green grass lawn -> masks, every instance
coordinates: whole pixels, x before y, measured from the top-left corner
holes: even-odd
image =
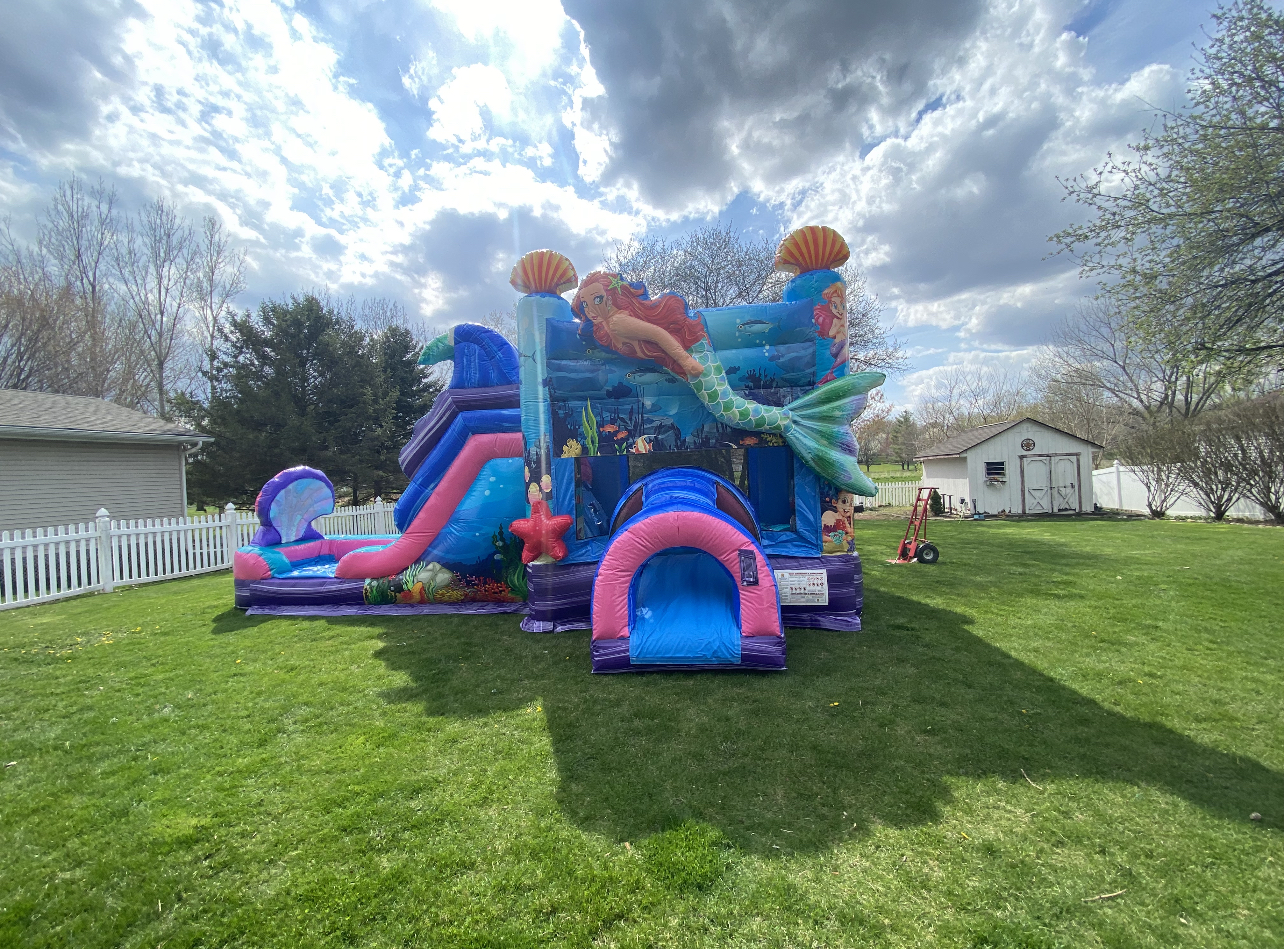
[[[921,466],[915,465],[910,468],[903,468],[899,463],[881,463],[868,466],[867,473],[872,480],[877,483],[902,482],[917,482],[921,480]]]
[[[249,618],[233,609],[227,573],[0,613],[0,919],[0,946],[1074,946],[1284,946],[1284,531],[1249,526],[1106,521],[933,523],[943,560],[936,567],[886,565],[903,525],[874,519],[859,524],[866,567],[866,633],[789,632],[789,672],[590,676],[587,633],[521,634],[513,617],[308,620]]]

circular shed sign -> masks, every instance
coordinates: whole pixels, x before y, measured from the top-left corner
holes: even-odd
[[[1021,448],[1025,451],[1032,451],[1035,447],[1035,441],[1030,438],[1026,438],[1021,443]]]

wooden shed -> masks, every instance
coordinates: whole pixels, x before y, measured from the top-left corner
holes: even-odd
[[[923,465],[922,483],[954,497],[954,503],[979,513],[1042,514],[1074,513],[1093,510],[1093,451],[1103,447],[1028,417],[977,427],[951,436],[916,456]]]
[[[188,451],[211,438],[181,426],[100,399],[3,388],[0,392],[0,532],[89,522],[105,506],[113,519],[176,517],[186,516],[186,459]]]

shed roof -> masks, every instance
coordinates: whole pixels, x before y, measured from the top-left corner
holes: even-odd
[[[0,437],[21,438],[189,443],[211,441],[210,437],[183,426],[97,398],[13,389],[0,389]]]
[[[918,454],[916,460],[960,455],[995,436],[1023,422],[1030,422],[1079,440],[1099,449],[1103,446],[1027,416],[1012,420],[988,424],[954,434]]]

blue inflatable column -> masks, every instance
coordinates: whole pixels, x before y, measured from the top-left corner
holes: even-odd
[[[527,502],[538,499],[549,503],[552,499],[552,468],[551,457],[552,429],[551,406],[548,390],[547,339],[545,325],[548,320],[573,321],[573,315],[569,303],[558,294],[574,288],[578,284],[575,270],[566,258],[552,251],[540,250],[525,254],[513,269],[510,282],[522,295],[516,306],[522,432],[524,436]]]

